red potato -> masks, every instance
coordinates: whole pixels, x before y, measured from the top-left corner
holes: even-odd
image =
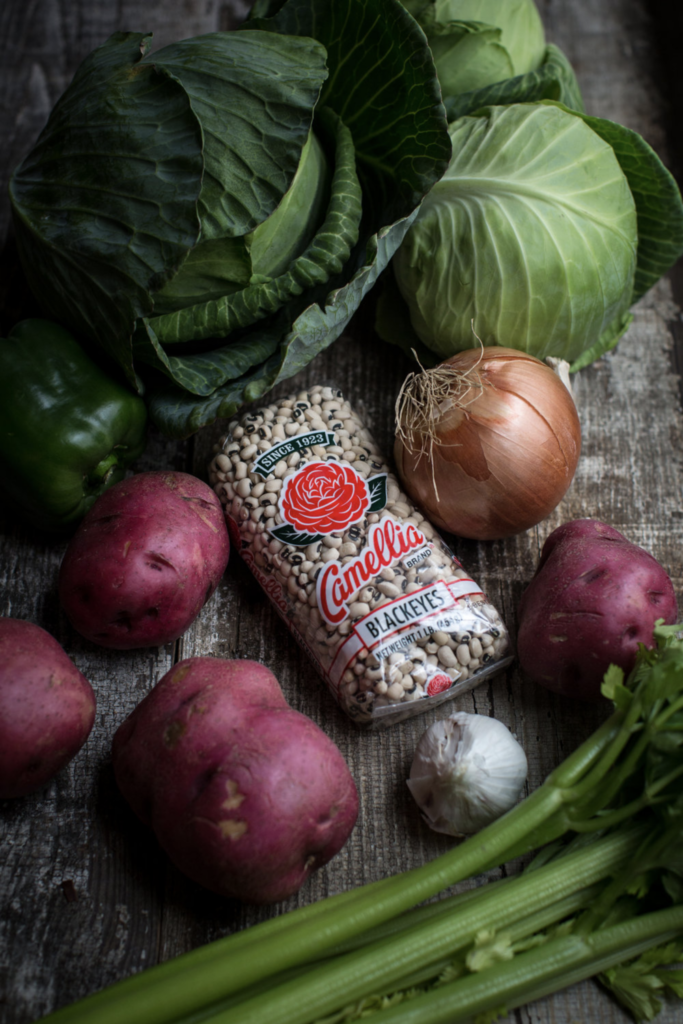
[[[77,668],[57,641],[43,629],[29,622],[12,618],[0,618],[0,798],[12,798],[24,796],[42,787],[70,761],[85,743],[94,722],[96,699],[90,684]]]
[[[677,603],[671,580],[660,564],[644,549],[630,542],[618,531],[597,520],[584,519],[566,523],[551,533],[543,547],[539,566],[520,603],[517,648],[521,668],[531,680],[563,695],[598,700],[603,676],[610,664],[619,665],[627,674],[633,667],[639,642],[652,647],[654,623],[660,618],[669,624],[677,622]]]
[[[260,904],[279,901],[298,891],[311,872],[328,862],[344,845],[356,821],[359,806],[356,787],[339,749],[311,720],[289,707],[273,673],[255,661],[198,657],[184,660],[171,669],[116,731],[112,751],[115,776],[121,792],[138,816],[153,829],[161,845],[175,865],[193,880],[222,895]]]
[[[112,487],[98,499],[82,521],[68,547],[59,574],[59,597],[73,627],[90,641],[110,648],[125,649],[162,645],[177,638],[189,627],[215,590],[228,563],[230,544],[220,500],[208,485],[187,473],[158,471],[138,474]]]

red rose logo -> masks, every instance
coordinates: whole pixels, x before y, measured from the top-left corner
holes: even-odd
[[[289,478],[285,483],[280,501],[280,510],[284,521],[303,533],[319,533],[326,534],[342,531],[362,518],[370,505],[370,498],[366,480],[350,467],[332,461],[310,463]]]
[[[431,696],[445,691],[451,688],[453,682],[450,677],[443,673],[440,673],[433,676],[429,681],[427,685],[426,691],[429,696]]]

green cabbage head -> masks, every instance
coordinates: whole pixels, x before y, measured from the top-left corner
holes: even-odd
[[[445,93],[477,88],[510,77],[525,74],[536,69],[544,58],[546,45],[544,31],[540,16],[533,0],[434,0],[434,16],[436,24],[445,26],[449,23],[477,23],[474,31],[464,33],[460,41],[456,41],[456,32],[433,39],[432,46],[438,75]],[[454,88],[452,83],[457,81],[458,87]]]
[[[422,26],[431,47],[449,121],[484,106],[554,99],[576,110],[584,110],[578,83],[570,63],[557,46],[546,43],[543,25],[534,0],[405,0],[405,4]]]
[[[487,345],[509,346],[542,358],[555,355],[573,364],[596,345],[603,350],[614,344],[627,325],[636,269],[638,236],[636,206],[629,184],[612,147],[583,120],[556,104],[542,103],[492,107],[477,116],[463,117],[449,126],[454,153],[447,172],[426,198],[393,263],[397,283],[408,306],[413,329],[425,347],[444,358],[477,344],[473,332]]]
[[[105,354],[145,396],[153,422],[169,436],[183,437],[254,400],[298,371],[339,336],[404,237],[420,201],[447,168],[451,145],[431,52],[415,20],[397,0],[258,0],[248,21],[235,31],[209,33],[153,50],[148,34],[116,33],[88,56],[55,106],[39,139],[13,174],[10,191],[19,252],[28,281],[46,313]]]
[[[648,144],[635,132],[615,122],[590,116],[549,101],[487,107],[450,124],[453,153],[447,172],[427,196],[392,263],[394,273],[387,274],[377,304],[376,329],[380,337],[414,354],[425,367],[477,344],[475,333],[487,345],[510,346],[542,359],[551,356],[568,360],[573,371],[585,367],[614,346],[632,319],[629,309],[683,254],[683,201],[676,181]]]

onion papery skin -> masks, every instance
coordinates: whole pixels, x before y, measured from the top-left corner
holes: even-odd
[[[464,373],[477,367],[483,389],[468,388],[448,409],[442,401],[434,423],[439,442],[430,447],[428,438],[414,433],[410,451],[402,439],[399,424],[394,453],[400,478],[407,493],[437,527],[464,538],[489,541],[517,534],[538,524],[556,508],[573,480],[580,453],[581,435],[578,413],[571,394],[556,373],[542,361],[517,350],[501,347],[484,347],[461,352],[442,363],[441,367],[451,366]]]

